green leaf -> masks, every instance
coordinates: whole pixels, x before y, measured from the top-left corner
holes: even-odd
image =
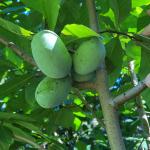
[[[59,14],[60,4],[61,0],[35,0],[37,1],[33,0],[23,0],[21,1],[27,5],[27,6],[36,10],[43,14],[44,16],[47,20],[50,30],[54,30],[57,20],[58,14]]]
[[[4,126],[8,128],[12,131],[13,135],[17,141],[19,141],[25,143],[31,144],[31,145],[35,147],[33,148],[38,148],[40,147],[36,145],[38,144],[34,143],[36,142],[34,138],[28,133],[19,128],[12,125],[8,123],[4,123]]]
[[[134,86],[130,83],[125,83],[125,84],[121,86],[118,90],[113,92],[113,96],[117,96],[125,92],[133,87]]]
[[[142,48],[141,53],[141,61],[139,73],[141,79],[143,79],[150,71],[150,53],[145,50],[143,49],[145,48]]]
[[[75,111],[74,114],[75,115],[79,117],[83,117],[83,118],[87,116],[82,112],[80,111],[81,112],[76,111],[78,112]]]
[[[9,148],[14,141],[13,138],[13,136],[11,132],[8,128],[1,126],[0,127],[0,149],[3,150],[9,150]]]
[[[110,73],[109,76],[109,80],[111,86],[119,75],[121,71],[123,60],[123,51],[119,38],[115,38],[113,39],[108,43],[106,44],[107,56],[107,68]]]
[[[82,122],[81,121],[79,118],[75,117],[74,120],[75,130],[78,130],[80,127]]]
[[[129,14],[131,10],[131,0],[110,0],[109,2],[110,6],[112,9],[114,13],[116,21],[116,25],[118,26]]]
[[[34,122],[35,120],[27,116],[14,113],[4,112],[0,112],[0,120],[5,120],[5,121],[9,120],[7,121],[15,120],[26,121],[30,122]]]
[[[142,95],[142,99],[145,101],[147,106],[150,107],[150,89],[147,89],[143,91],[141,95]]]
[[[77,129],[79,128],[81,123],[80,119],[76,118],[74,114],[74,112],[78,112],[82,109],[68,108],[64,108],[60,110],[56,112],[57,111],[52,111],[52,110],[48,112],[47,111],[48,115],[46,114],[42,116],[46,118],[47,118],[47,125],[48,125],[47,127],[48,133],[52,133],[54,131],[60,126],[65,127],[63,128],[68,128],[73,127],[71,128]],[[39,116],[42,114],[37,115]]]
[[[34,125],[35,124],[23,121],[15,120],[17,121],[13,121],[14,123],[20,125],[25,128],[31,131],[34,131],[39,134],[42,135],[42,133],[39,127]]]
[[[63,1],[62,1],[60,10],[58,18],[57,27],[57,31],[59,32],[63,29],[66,24],[71,24],[75,23],[78,24],[87,25],[88,27],[89,23],[88,10],[87,11],[86,1],[76,0],[65,0]]]
[[[150,53],[150,38],[149,37],[137,34],[134,34],[134,36],[136,39],[137,44],[141,46],[142,48],[143,46],[143,50],[145,50]]]
[[[115,27],[113,21],[107,16],[100,15],[100,21],[101,19],[100,24],[101,28],[105,28],[102,30],[109,29],[115,29]]]
[[[144,15],[144,16],[139,17],[137,21],[137,30],[139,31],[144,28],[148,25],[149,25],[150,21],[150,17],[148,15]]]
[[[66,147],[63,145],[63,146],[57,143],[53,143],[48,145],[48,149],[46,150],[63,150],[68,148]]]
[[[9,69],[13,68],[14,66],[9,62],[5,60],[4,59],[4,58],[0,60],[0,76],[5,74],[5,72]]]
[[[65,43],[68,44],[78,39],[93,37],[99,37],[99,34],[98,34],[94,31],[87,27],[83,25],[73,24],[69,24],[71,25],[66,25],[62,31],[61,30],[62,35],[63,36],[61,36]]]
[[[7,20],[0,18],[0,26],[10,32],[21,37],[22,36],[30,39],[32,34],[34,34],[32,32],[25,29]]]
[[[54,124],[63,126],[64,127],[74,127],[74,123],[73,125],[74,120],[74,116],[72,110],[68,109],[63,109],[59,111],[60,112],[55,113],[53,117],[55,116]],[[52,119],[51,121],[53,121]]]
[[[150,10],[149,6],[145,6],[147,7],[142,7],[144,8],[138,11],[140,12],[136,11],[139,13],[137,23],[137,31],[139,31],[146,27],[148,24],[149,26],[150,20],[150,16],[148,14],[149,8]]]
[[[27,85],[25,89],[25,99],[29,106],[33,109],[35,109],[39,107],[39,105],[38,105],[36,100],[35,97],[35,91],[37,86],[41,80],[41,78],[32,78],[34,79],[29,82],[31,83]]]
[[[149,5],[150,3],[150,1],[148,0],[132,0],[132,8],[139,7],[145,5]]]
[[[6,60],[8,60],[18,67],[18,68],[22,69],[24,65],[23,64],[23,60],[18,56],[9,48],[8,49],[7,47],[3,49],[5,54],[4,54],[6,58]]]
[[[109,0],[96,0],[96,6],[100,12],[104,14],[105,13],[109,11]]]
[[[82,142],[83,141],[79,141],[76,143],[76,148],[77,146],[78,150],[86,150],[87,146],[86,143]]]
[[[145,78],[146,75],[150,73],[150,53],[145,50],[143,49],[145,48],[142,48],[141,55],[141,63],[140,67],[139,74],[141,81],[144,77]],[[142,91],[142,95],[144,99],[147,103],[150,108],[150,96],[149,92],[150,94],[150,89],[148,89],[146,90],[143,92]]]
[[[127,43],[126,46],[125,51],[127,56],[133,60],[135,61],[135,68],[136,72],[137,72],[140,66],[141,56],[141,47],[140,47],[136,45],[135,44],[133,41],[131,41]]]
[[[126,44],[126,48],[125,51],[128,56],[135,60],[139,59],[140,61],[141,52],[141,48],[139,46],[135,45],[135,43],[131,41]]]
[[[26,74],[26,75],[11,77],[11,79],[7,80],[4,84],[0,85],[0,97],[2,98],[11,94],[24,85],[32,79],[33,75]]]
[[[32,123],[18,120],[14,121],[16,120],[13,120],[13,124],[15,125],[19,125],[33,132],[34,132],[39,135],[46,140],[50,142],[54,142],[53,143],[58,145],[59,148],[61,145],[56,139],[55,137],[51,137],[50,134],[48,137],[43,133],[42,132],[39,126],[39,125],[36,124],[36,125]]]
[[[32,34],[33,34],[32,32],[25,29],[7,20],[5,20],[1,18],[0,19],[0,37],[8,41],[8,42],[12,42],[16,44],[21,50],[25,51],[29,54],[31,53],[30,48],[31,50],[30,41],[32,38]]]
[[[120,28],[122,29],[119,29],[123,32],[131,32],[131,31],[133,28],[135,32],[137,29],[137,23],[138,17],[132,14],[130,14],[123,22],[122,24],[121,22],[121,27]]]
[[[25,14],[18,15],[17,19],[20,21],[22,26],[27,29],[31,31],[35,31],[34,32],[38,30],[40,28],[41,24],[42,21],[43,23],[43,16],[40,12],[32,10],[33,11],[30,11],[28,15],[23,15]],[[41,25],[44,26],[44,24]]]

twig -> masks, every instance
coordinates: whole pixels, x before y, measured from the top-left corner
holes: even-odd
[[[116,33],[117,34],[126,36],[132,39],[133,39],[137,40],[136,39],[134,36],[130,35],[127,33],[113,30],[109,29],[111,30],[106,30],[98,32],[101,34],[106,33]]]
[[[140,93],[147,87],[144,81],[144,80],[140,82],[139,83],[139,84],[131,89],[114,98],[111,104],[112,105],[117,108],[119,106],[130,100],[132,98],[138,95],[140,94],[138,93]]]
[[[12,42],[10,42],[6,40],[1,37],[0,38],[0,43],[4,44],[5,46],[12,49],[16,54],[22,58],[23,58],[23,60],[27,62],[33,66],[37,66],[36,65],[33,59],[31,58],[33,57],[28,56],[25,52]]]
[[[147,116],[142,102],[142,97],[139,95],[141,94],[137,95],[136,99],[137,109],[139,113],[139,118],[141,122],[144,133],[145,138],[146,138],[148,149],[150,149],[150,128]],[[130,61],[132,62],[129,62],[129,69],[131,76],[133,85],[136,86],[138,85],[138,79],[135,73],[134,68],[135,68],[134,61]]]
[[[136,41],[141,42],[142,42],[140,39],[135,36],[135,35],[139,35],[138,34],[132,33],[127,33],[114,30],[109,29],[107,30],[102,31],[98,32],[101,34],[108,33],[115,33],[116,34],[125,36]]]

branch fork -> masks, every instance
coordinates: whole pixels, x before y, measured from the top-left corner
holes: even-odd
[[[121,105],[128,101],[132,98],[140,94],[144,89],[149,88],[150,88],[150,74],[148,74],[143,81],[139,82],[138,85],[137,85],[131,89],[130,89],[127,91],[119,95],[113,99],[113,101],[109,104],[112,105],[113,107],[117,107],[116,108]]]

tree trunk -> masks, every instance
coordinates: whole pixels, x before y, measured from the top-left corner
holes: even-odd
[[[125,147],[121,133],[120,127],[119,124],[119,120],[115,108],[110,105],[112,99],[110,95],[107,78],[107,73],[105,67],[105,62],[102,63],[100,67],[97,71],[96,76],[96,87],[97,91],[99,94],[100,102],[102,109],[105,124],[107,133],[110,146],[112,150],[125,150]],[[97,18],[95,5],[94,0],[86,0],[87,4],[87,8],[88,8],[90,24],[91,28],[97,32],[99,32],[98,20]]]

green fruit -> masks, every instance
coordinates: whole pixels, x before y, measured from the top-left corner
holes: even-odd
[[[68,75],[70,71],[72,60],[71,62],[71,57],[64,44],[58,35],[57,35],[53,32],[48,30],[45,30],[41,31],[35,35],[34,35],[33,39],[31,43],[32,53],[35,61],[41,71],[47,76],[53,78],[62,78]]]
[[[70,90],[71,86],[71,79],[68,77],[60,79],[55,79],[47,77],[43,79],[39,84],[36,89],[35,96],[36,99],[38,104],[42,107],[45,108],[51,108],[58,105],[63,102],[66,98]]]
[[[104,59],[105,57],[105,48],[103,44],[102,44],[98,38],[93,38],[89,40],[82,43],[81,44],[78,48],[73,56],[73,63],[75,72],[82,75],[85,75],[95,71],[99,66]]]
[[[95,72],[90,73],[85,75],[81,75],[76,73],[73,73],[73,77],[74,81],[81,82],[85,82],[91,80],[95,77]]]

